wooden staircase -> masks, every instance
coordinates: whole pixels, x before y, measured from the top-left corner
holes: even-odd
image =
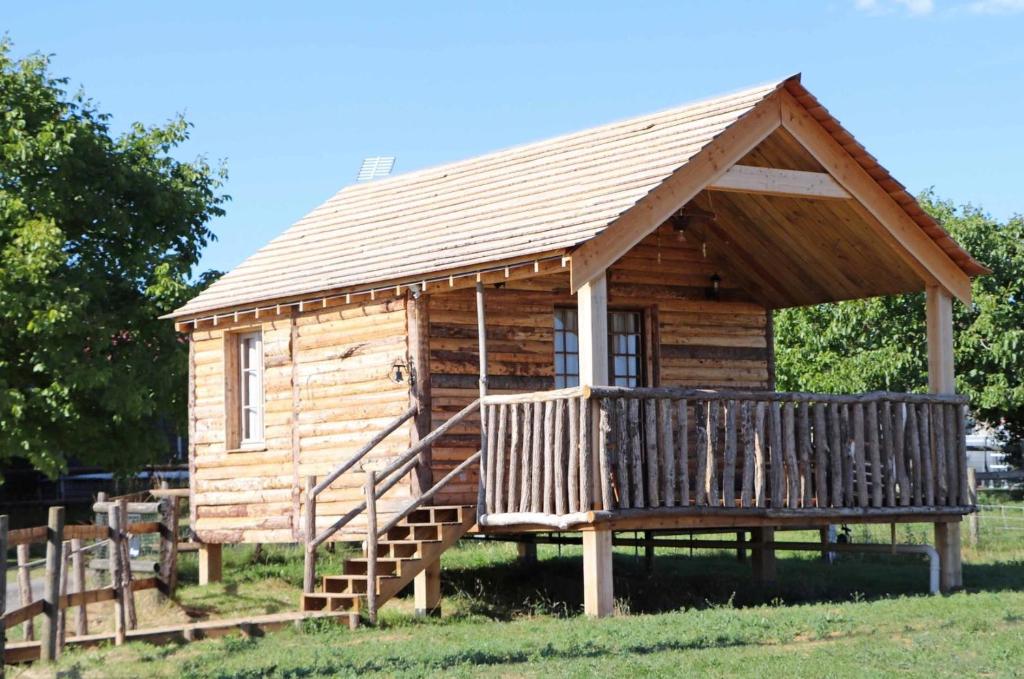
[[[476,508],[472,506],[424,506],[416,509],[379,539],[376,582],[377,603],[378,607],[396,595],[422,571],[440,559],[443,552],[453,545],[476,523]],[[301,611],[350,611],[359,614],[366,606],[368,558],[362,557],[346,560],[341,575],[327,575],[322,578],[322,591],[302,594]]]

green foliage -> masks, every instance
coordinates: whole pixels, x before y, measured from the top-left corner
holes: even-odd
[[[947,231],[978,260],[993,271],[973,281],[973,304],[954,303],[955,360],[958,392],[969,396],[973,417],[992,425],[1003,423],[1014,443],[1024,438],[1024,288],[1024,218],[1017,216],[1004,223],[992,218],[981,209],[969,205],[958,207],[927,192],[920,197],[921,205],[940,222]],[[927,390],[927,364],[924,293],[918,293],[783,310],[775,315],[777,385],[780,389],[832,392],[854,392],[880,389],[919,392]]]
[[[155,458],[168,448],[160,428],[184,422],[185,347],[168,321],[158,319],[209,281],[210,273],[194,284],[189,281],[203,247],[214,237],[207,225],[228,197],[218,193],[225,174],[201,158],[191,163],[177,161],[169,154],[188,138],[189,124],[180,116],[159,127],[136,124],[116,137],[109,128],[110,118],[81,93],[67,94],[67,79],[51,76],[45,55],[13,59],[9,40],[0,39],[0,462],[20,456],[50,476],[59,473],[71,458],[123,472]]]

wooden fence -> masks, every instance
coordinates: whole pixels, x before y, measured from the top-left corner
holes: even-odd
[[[0,612],[4,632],[23,624],[27,642],[34,639],[36,618],[41,616],[39,635],[39,657],[45,660],[55,659],[68,638],[89,636],[87,605],[112,600],[114,607],[114,641],[118,644],[124,643],[126,632],[137,627],[134,592],[155,587],[168,596],[173,595],[177,578],[178,498],[165,498],[159,504],[160,521],[128,523],[129,504],[124,498],[104,504],[108,518],[108,525],[65,525],[64,507],[51,507],[47,526],[8,530],[7,516],[0,517],[0,552],[5,558],[0,561],[0,575],[6,583],[7,550],[15,548],[18,555],[18,577],[22,600],[19,608],[8,611],[5,598],[0,598]],[[160,534],[160,556],[156,573],[150,577],[132,579],[129,549],[130,536],[149,533]],[[104,587],[86,589],[84,553],[106,543],[111,584]],[[28,547],[33,544],[46,544],[43,599],[33,600],[29,570],[34,564],[28,561]],[[73,636],[66,623],[66,612],[73,609],[75,613]],[[0,658],[5,658],[6,633],[0,635]],[[85,547],[84,541],[98,541]]]
[[[657,388],[588,387],[510,396],[486,396],[483,402],[487,436],[483,508],[486,514],[564,515],[593,510],[699,507],[816,509],[957,507],[971,505],[966,468],[966,398],[948,395],[877,393],[852,396],[796,393],[715,391]]]

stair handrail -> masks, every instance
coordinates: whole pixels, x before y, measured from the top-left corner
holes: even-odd
[[[368,489],[362,502],[318,534],[315,529],[317,495],[343,474],[350,469],[374,447],[418,411],[417,407],[413,406],[379,433],[353,457],[317,484],[314,477],[307,478],[305,527],[303,532],[305,541],[305,561],[303,589],[306,594],[312,592],[315,575],[316,549],[335,533],[365,511],[389,490],[415,466],[419,454],[466,417],[479,409],[480,399],[475,400],[412,446],[381,470],[372,470],[374,479],[372,492]],[[445,476],[445,482],[451,479]]]

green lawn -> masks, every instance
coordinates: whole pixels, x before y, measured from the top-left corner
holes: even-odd
[[[579,547],[540,546],[540,565],[529,569],[516,563],[514,544],[465,542],[444,555],[444,617],[432,620],[414,619],[410,594],[389,603],[382,611],[380,627],[353,632],[324,621],[250,641],[235,638],[161,647],[133,644],[117,649],[69,651],[57,667],[62,676],[101,677],[526,676],[724,675],[757,673],[761,676],[856,676],[897,673],[913,676],[1010,676],[1024,672],[1024,535],[1000,530],[985,517],[978,548],[965,547],[964,581],[968,591],[949,597],[927,596],[927,564],[917,556],[847,555],[829,566],[812,553],[780,554],[778,585],[765,589],[750,582],[750,565],[729,552],[659,550],[652,574],[645,571],[642,555],[619,547],[614,558],[618,617],[594,622],[581,616]],[[195,585],[195,557],[183,559],[178,615],[230,616],[295,609],[302,562],[295,548],[266,548],[255,558],[250,547],[225,550],[225,583],[201,588]],[[897,536],[901,542],[931,542],[930,526],[899,526]],[[888,540],[889,526],[853,527],[853,541]],[[322,557],[320,572],[335,572],[345,550]],[[167,619],[171,607],[155,603],[143,610],[143,617]],[[54,671],[38,667],[14,671],[14,676],[49,676]],[[816,539],[816,534],[784,533],[780,539]]]

